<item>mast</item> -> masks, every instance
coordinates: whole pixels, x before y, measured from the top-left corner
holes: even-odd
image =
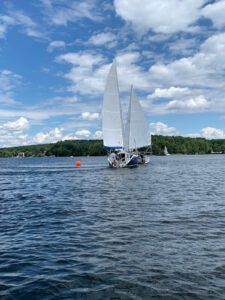
[[[131,113],[132,99],[132,95],[133,85],[131,85],[131,89],[129,103],[128,113],[126,126],[125,129],[125,150],[128,151],[130,150],[130,129]]]

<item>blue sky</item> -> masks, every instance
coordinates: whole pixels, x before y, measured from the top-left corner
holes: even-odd
[[[149,127],[152,134],[198,136],[209,138],[225,138],[225,16],[225,1],[185,0],[116,0],[112,1],[88,0],[81,1],[67,0],[2,0],[0,6],[0,147],[53,142],[66,139],[101,138],[101,108],[105,81],[113,58],[116,57],[123,110],[127,109],[130,85],[133,84],[149,121]]]

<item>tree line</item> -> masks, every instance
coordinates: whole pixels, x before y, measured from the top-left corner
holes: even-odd
[[[65,141],[60,141],[54,144],[32,145],[4,148],[0,148],[0,157],[31,157],[54,156],[99,156],[106,155],[106,151],[103,146],[103,140],[67,140]],[[218,139],[208,140],[204,138],[194,138],[178,136],[170,136],[152,135],[152,144],[151,151],[153,155],[163,155],[165,145],[170,154],[198,154],[225,153],[225,139]]]

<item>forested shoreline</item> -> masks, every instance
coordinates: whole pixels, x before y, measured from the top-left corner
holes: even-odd
[[[17,147],[3,148],[0,149],[0,157],[26,157],[61,156],[99,156],[106,155],[106,150],[104,150],[102,140],[68,140],[64,141],[60,141],[52,144],[34,145],[21,146]],[[218,153],[225,154],[225,139],[220,139],[208,140],[204,138],[194,138],[178,136],[170,136],[152,135],[152,147],[151,151],[153,155],[164,155],[164,147],[166,146],[170,154],[209,154]]]

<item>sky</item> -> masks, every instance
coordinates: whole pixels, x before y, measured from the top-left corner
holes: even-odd
[[[69,139],[98,139],[102,137],[101,118],[101,109],[106,78],[113,59],[116,57],[123,114],[125,119],[127,110],[131,83],[133,84],[146,116],[149,121],[149,129],[152,134],[173,135],[212,138],[225,138],[225,0],[211,1],[199,0],[84,0],[2,0],[0,4],[0,147],[54,142]]]

